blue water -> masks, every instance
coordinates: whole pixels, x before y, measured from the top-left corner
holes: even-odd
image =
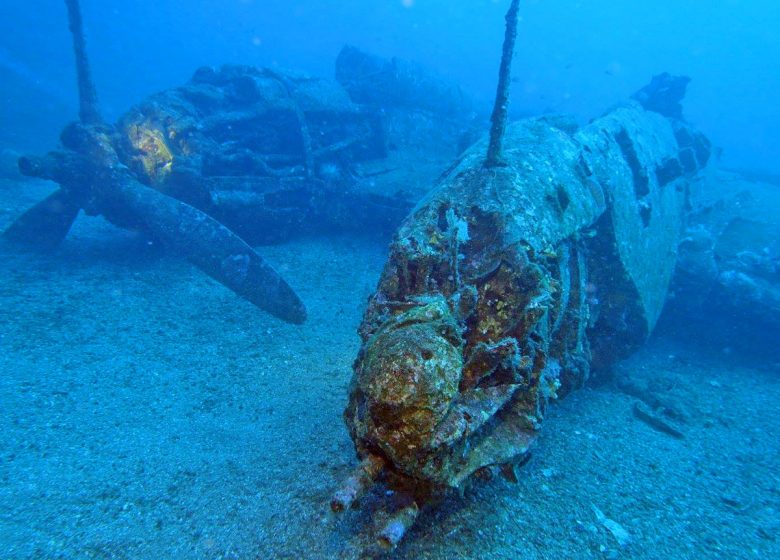
[[[604,0],[546,2],[540,0],[523,2],[512,109],[523,114],[553,109],[589,118],[623,99],[646,82],[649,76],[664,71],[686,74],[693,78],[686,107],[689,118],[709,134],[723,152],[725,165],[778,174],[780,116],[773,98],[780,85],[780,5],[768,0],[707,2],[699,0],[617,3]],[[124,3],[85,1],[83,8],[95,78],[108,117],[115,117],[147,94],[183,83],[197,66],[230,62],[298,69],[322,76],[332,76],[332,61],[344,43],[352,43],[380,55],[405,57],[446,74],[479,100],[486,112],[492,102],[505,2],[486,0],[465,1],[417,0],[413,2],[348,0],[315,2],[270,0],[202,1],[195,5],[174,0]],[[54,0],[4,0],[0,29],[4,54],[0,66],[23,64],[47,83],[54,83],[75,103],[71,58],[63,4]]]
[[[239,64],[333,80],[335,59],[346,43],[383,58],[413,61],[446,84],[456,84],[472,105],[461,136],[424,110],[398,125],[423,139],[418,150],[358,169],[373,194],[405,200],[381,225],[348,215],[291,220],[271,233],[216,209],[213,215],[238,230],[308,306],[305,325],[291,325],[259,310],[181,259],[190,245],[164,249],[153,237],[82,213],[63,243],[42,254],[3,240],[0,259],[0,559],[77,558],[359,558],[371,555],[382,494],[369,498],[367,508],[335,519],[327,507],[332,492],[357,463],[342,419],[363,310],[379,278],[399,212],[408,211],[465,146],[488,131],[509,0],[168,0],[121,2],[81,0],[88,55],[103,118],[111,123],[151,94],[184,85],[199,67]],[[679,263],[657,331],[641,349],[552,410],[537,447],[516,484],[493,478],[429,507],[391,558],[780,558],[780,124],[780,3],[767,0],[676,0],[632,1],[522,0],[511,86],[510,121],[546,113],[569,113],[580,126],[621,104],[662,71],[691,78],[683,104],[686,121],[711,139],[714,152],[680,236]],[[64,1],[56,0],[2,0],[0,13],[0,231],[57,188],[52,182],[23,180],[16,168],[17,156],[56,149],[62,129],[79,116],[74,60]],[[318,178],[330,187],[355,170],[336,157],[317,166]],[[680,439],[639,419],[634,410],[640,400],[684,433]],[[627,377],[641,389],[641,397],[618,382]]]

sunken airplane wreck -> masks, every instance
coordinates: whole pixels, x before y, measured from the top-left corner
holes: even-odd
[[[344,48],[337,62],[337,83],[270,70],[235,66],[198,70],[188,84],[149,97],[111,126],[101,120],[89,73],[77,1],[67,0],[78,64],[82,121],[63,130],[61,150],[19,161],[24,174],[55,180],[61,188],[20,217],[5,233],[6,238],[44,249],[60,244],[80,210],[145,233],[169,246],[241,296],[283,320],[304,322],[305,306],[282,278],[244,241],[280,241],[311,227],[398,230],[378,287],[365,312],[345,417],[360,463],[330,503],[336,512],[349,508],[377,484],[393,490],[390,519],[377,530],[381,545],[394,548],[422,510],[450,490],[460,490],[477,476],[496,469],[511,479],[538,433],[548,403],[583,385],[592,369],[612,363],[638,348],[652,331],[667,296],[685,218],[691,215],[689,192],[710,160],[710,142],[681,118],[680,104],[687,79],[660,75],[632,101],[582,127],[563,117],[546,116],[504,125],[518,1],[512,1],[490,141],[480,140],[451,163],[460,146],[471,143],[470,107],[457,89],[423,78],[416,68]],[[726,218],[694,212],[701,225],[681,241],[692,292],[703,281],[737,280],[718,288],[741,290],[748,272],[758,279],[775,262],[756,251],[731,255],[741,268],[738,276],[716,268],[710,245],[727,234]],[[757,309],[777,309],[777,292],[769,289],[756,294]],[[415,202],[449,163],[449,169],[404,220]],[[710,277],[703,277],[696,260],[708,254]],[[395,196],[392,189],[372,188],[407,183],[408,191]],[[419,167],[421,149],[431,169]],[[403,99],[387,97],[397,91],[407,92]],[[767,226],[767,239],[777,235]]]
[[[19,217],[3,234],[6,239],[40,250],[55,249],[66,235],[81,209],[90,215],[101,215],[119,227],[140,231],[187,259],[243,298],[285,321],[302,324],[306,317],[305,306],[292,289],[246,242],[279,242],[298,232],[335,229],[389,233],[405,217],[419,193],[386,194],[380,186],[404,183],[427,185],[454,156],[458,142],[469,129],[469,104],[458,88],[437,81],[412,64],[377,58],[346,46],[337,59],[337,82],[241,65],[199,69],[188,84],[153,95],[126,113],[113,125],[102,121],[88,63],[78,1],[66,0],[76,55],[80,103],[80,122],[67,126],[61,135],[62,148],[41,157],[31,155],[18,160],[22,174],[58,182],[59,189]],[[425,156],[428,168],[407,172],[405,161],[412,154]],[[403,90],[405,95],[387,97],[388,89]],[[419,148],[430,137],[438,138],[427,148]]]
[[[332,498],[331,507],[336,513],[351,507],[378,481],[389,491],[389,517],[378,526],[377,543],[385,549],[394,549],[425,506],[495,468],[512,481],[539,432],[548,403],[585,384],[591,370],[624,357],[645,341],[661,313],[674,267],[689,185],[710,160],[710,141],[676,116],[686,80],[662,75],[635,96],[640,102],[666,113],[651,112],[636,102],[609,112],[580,129],[565,118],[543,117],[512,123],[504,132],[511,57],[516,33],[518,1],[514,0],[507,15],[507,29],[490,140],[476,142],[404,221],[393,242],[376,292],[371,298],[360,328],[362,346],[355,362],[345,419],[361,462]]]
[[[45,250],[57,246],[66,235],[81,209],[91,215],[101,215],[117,226],[142,231],[182,254],[209,275],[259,307],[287,321],[301,324],[306,318],[305,307],[293,290],[248,244],[232,231],[202,211],[151,186],[134,172],[121,138],[121,127],[109,125],[100,117],[95,88],[90,74],[78,0],[66,0],[76,59],[80,107],[80,122],[67,126],[61,135],[62,149],[40,157],[22,157],[19,162],[20,171],[26,175],[51,180],[59,184],[59,189],[19,217],[3,234],[8,239]],[[155,132],[150,132],[153,150],[164,150],[164,144],[154,144]],[[146,140],[144,133],[138,132],[142,139]]]

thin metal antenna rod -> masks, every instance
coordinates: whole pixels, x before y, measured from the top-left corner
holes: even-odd
[[[510,7],[505,16],[506,25],[496,98],[491,118],[491,125],[489,146],[484,166],[490,168],[503,165],[502,158],[502,142],[506,126],[509,98],[510,74],[517,33],[519,0],[512,0]]]
[[[64,0],[68,11],[69,28],[72,34],[76,66],[80,108],[79,113],[80,120],[86,124],[97,124],[103,121],[99,112],[96,89],[92,80],[86,50],[86,46],[79,0]]]

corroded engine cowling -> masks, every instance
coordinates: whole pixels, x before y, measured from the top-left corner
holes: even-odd
[[[345,419],[360,457],[380,457],[398,484],[423,496],[437,489],[460,486],[470,475],[485,467],[509,465],[526,453],[540,426],[547,402],[583,384],[593,363],[603,364],[621,357],[641,343],[651,331],[662,307],[674,265],[688,179],[699,167],[686,171],[680,161],[680,148],[674,128],[688,128],[631,104],[606,115],[578,131],[565,119],[544,117],[516,123],[508,128],[505,139],[505,166],[487,169],[482,164],[486,143],[482,141],[469,150],[403,224],[395,239],[376,293],[371,299],[360,330],[363,344],[357,359]]]
[[[304,231],[312,225],[384,229],[395,226],[409,206],[386,197],[376,201],[356,191],[352,167],[361,162],[383,160],[387,155],[385,134],[377,113],[368,111],[353,103],[337,82],[255,67],[227,65],[217,69],[205,67],[198,70],[188,84],[155,94],[127,112],[118,122],[114,141],[120,158],[143,183],[209,213],[250,241],[275,242]],[[382,223],[384,214],[389,225]]]

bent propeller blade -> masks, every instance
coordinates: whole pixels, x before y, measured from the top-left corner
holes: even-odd
[[[140,228],[177,253],[185,257],[207,274],[259,308],[287,322],[301,325],[306,319],[306,307],[287,282],[244,241],[228,228],[198,209],[143,185],[131,178],[113,176],[105,179],[117,187],[110,189],[111,202],[105,205],[115,210],[105,215],[110,221]]]
[[[3,237],[14,243],[32,248],[41,251],[52,251],[59,245],[68,233],[80,210],[80,204],[68,193],[64,189],[59,189],[46,198],[27,210],[10,225],[3,233]]]

